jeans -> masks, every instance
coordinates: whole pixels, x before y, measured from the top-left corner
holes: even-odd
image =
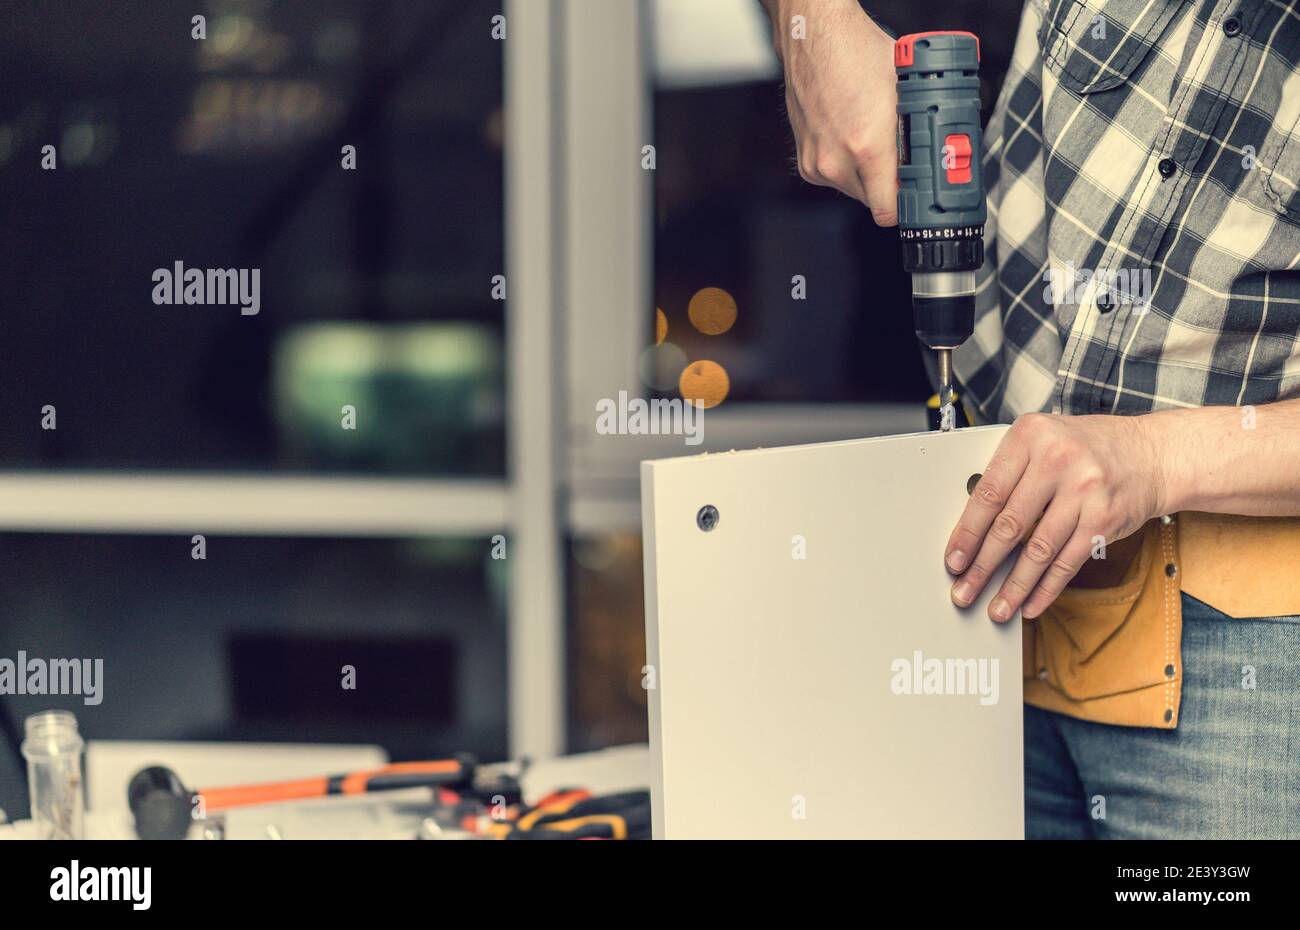
[[[1124,727],[1088,722],[1033,707],[1025,706],[1026,834],[1027,839],[1300,838],[1300,616],[1235,620],[1184,593],[1182,655],[1184,673],[1179,724],[1175,730]]]

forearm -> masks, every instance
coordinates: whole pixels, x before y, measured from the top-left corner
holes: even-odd
[[[1163,512],[1193,511],[1254,516],[1300,516],[1300,399],[1248,407],[1214,407],[1161,411],[1140,418],[1159,462],[1162,484]]]
[[[792,39],[792,20],[797,15],[802,15],[806,18],[814,18],[825,27],[826,34],[834,35],[844,13],[848,12],[861,17],[862,10],[858,0],[758,0],[767,14],[772,28],[773,45],[779,59],[784,63],[789,43]]]

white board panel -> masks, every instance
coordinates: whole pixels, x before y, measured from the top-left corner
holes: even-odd
[[[658,838],[1018,838],[1023,836],[1023,734],[1020,618],[996,625],[985,614],[996,583],[967,611],[951,604],[942,548],[967,499],[967,478],[985,467],[1006,427],[983,428],[661,460],[642,463],[648,656],[654,677],[649,693],[654,833]],[[697,526],[697,514],[706,504],[717,508],[718,522],[710,532]]]

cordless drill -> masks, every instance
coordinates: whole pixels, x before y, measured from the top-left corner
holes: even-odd
[[[983,235],[987,212],[980,160],[979,38],[968,32],[927,32],[904,36],[895,43],[895,65],[898,78],[899,158],[898,220],[905,270],[911,274],[915,332],[922,342],[937,353],[942,430],[951,429],[954,421],[951,353],[973,333],[976,275],[984,260]]]

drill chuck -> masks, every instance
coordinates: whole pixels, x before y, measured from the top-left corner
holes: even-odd
[[[917,334],[924,344],[931,349],[956,349],[973,333],[974,316],[975,270],[936,272],[914,272],[912,276],[914,321]]]
[[[978,38],[965,32],[932,32],[904,36],[895,44],[895,64],[898,77],[899,223],[904,269],[912,275],[914,323],[918,338],[931,349],[950,350],[960,345],[973,333],[975,274],[984,261],[983,233],[987,215],[979,155],[981,148]]]

